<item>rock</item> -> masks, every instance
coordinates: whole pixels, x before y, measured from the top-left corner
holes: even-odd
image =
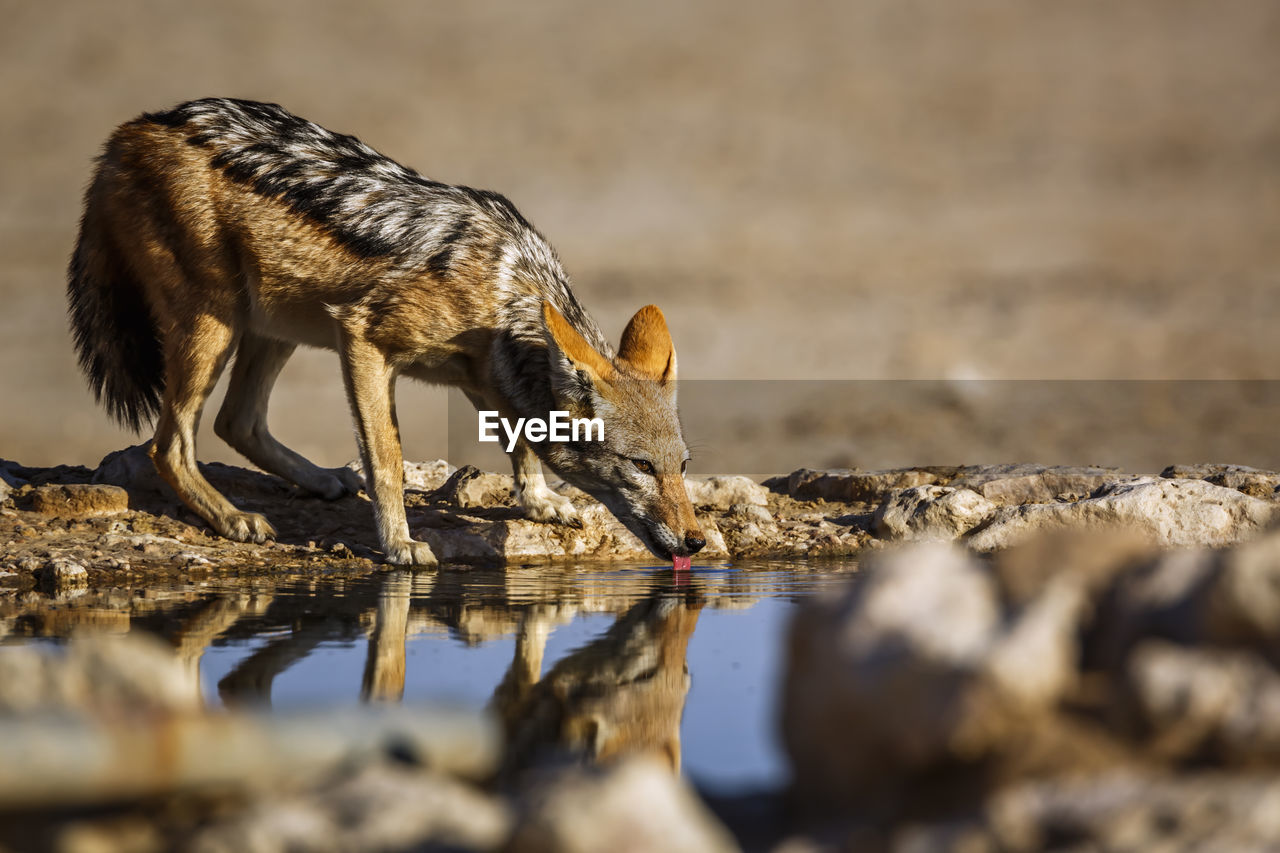
[[[88,579],[88,572],[84,566],[73,560],[61,557],[51,559],[35,572],[37,587],[46,593],[53,594],[72,588],[86,586]]]
[[[631,759],[610,767],[567,771],[547,784],[534,788],[524,796],[515,829],[506,849],[514,853],[591,853],[614,850],[641,851],[729,851],[738,849],[736,843],[683,781],[661,765],[646,759]]]
[[[1058,778],[1030,781],[1009,787],[993,797],[986,811],[991,838],[984,849],[1019,851],[1058,849],[1060,839],[1071,839],[1073,850],[1272,850],[1278,832],[1276,805],[1280,800],[1280,781],[1272,774],[1227,775],[1206,772],[1174,779],[1134,769],[1119,769],[1098,776]]]
[[[1280,664],[1280,554],[1280,531],[1271,532],[1231,549],[1216,552],[1204,549],[1177,550],[1141,560],[1120,575],[1103,600],[1092,633],[1086,664],[1114,673],[1124,666],[1132,649],[1145,639],[1161,639],[1184,645],[1205,644],[1254,648],[1268,657],[1273,664]]]
[[[438,559],[448,562],[493,565],[508,563],[536,563],[573,558],[654,562],[655,556],[602,505],[593,502],[579,508],[580,527],[533,521],[516,514],[508,514],[496,519],[465,515],[451,517],[443,526],[414,526],[412,535],[429,543]],[[511,478],[492,474],[481,474],[464,466],[430,500],[449,500],[448,495],[462,495],[460,500],[464,505],[476,502],[491,504]],[[707,544],[696,559],[728,556],[725,540],[713,518],[700,518]],[[468,483],[478,484],[469,491]]]
[[[522,518],[495,520],[470,518],[466,526],[440,528],[426,527],[415,529],[414,535],[428,542],[439,560],[451,562],[493,564],[548,561],[559,558],[576,557],[609,560],[640,560],[656,558],[600,504],[594,504],[580,509],[582,528],[537,522]],[[714,545],[708,535],[708,553]]]
[[[1137,566],[1121,575],[1102,603],[1087,651],[1086,666],[1113,673],[1123,670],[1132,649],[1145,639],[1157,638],[1190,643],[1205,635],[1205,607],[1208,600],[1204,593],[1218,571],[1211,553],[1206,551],[1184,550],[1172,552]]]
[[[456,471],[439,487],[429,495],[428,500],[433,502],[440,501],[463,508],[472,508],[502,506],[509,506],[513,504],[514,481],[511,476],[489,472],[483,472],[473,466],[466,465]]]
[[[1210,546],[1220,547],[1237,543],[1255,535],[1280,515],[1280,509],[1274,504],[1241,494],[1237,491],[1195,480],[1141,478],[1102,488],[1091,498],[1072,503],[1036,504],[1003,508],[997,511],[989,524],[969,538],[969,545],[982,553],[1005,548],[1036,534],[1066,527],[1126,526],[1145,533],[1157,544],[1166,547]]]
[[[1063,576],[1068,576],[1093,599],[1101,597],[1112,585],[1118,576],[1155,557],[1158,552],[1147,537],[1123,527],[1109,527],[1081,531],[1067,528],[1030,539],[994,555],[993,565],[1003,599],[1015,606],[1026,604]]]
[[[1153,640],[1136,648],[1129,664],[1130,685],[1158,753],[1167,758],[1201,758],[1212,754],[1220,763],[1274,763],[1280,756],[1280,674],[1259,657],[1247,652],[1187,648]]]
[[[694,556],[696,560],[728,556],[729,552],[723,535],[715,521],[703,517],[700,522],[706,542],[705,547]]]
[[[1270,651],[1276,649],[1280,634],[1280,531],[1273,531],[1240,546],[1202,559],[1213,561],[1212,577],[1202,595],[1198,595],[1198,634],[1203,642],[1252,645]],[[1275,663],[1280,663],[1280,655],[1276,655]]]
[[[876,531],[881,537],[893,540],[950,540],[960,537],[992,516],[996,509],[995,505],[977,493],[967,489],[930,485],[906,489],[890,494],[875,512],[874,521]]]
[[[100,634],[73,638],[58,652],[49,647],[25,646],[8,649],[0,657],[0,714],[65,712],[127,715],[165,711],[197,711],[201,706],[197,675],[182,664],[170,646],[149,635],[135,633],[115,636]]]
[[[30,510],[49,517],[80,518],[110,515],[127,511],[129,507],[128,494],[123,488],[114,485],[70,484],[66,485],[46,485],[35,488],[28,497]]]
[[[963,720],[973,678],[998,629],[1000,614],[991,577],[961,548],[940,543],[928,543],[876,554],[839,596],[814,599],[799,609],[791,622],[781,713],[782,738],[793,770],[794,798],[814,811],[837,813],[865,802],[890,782],[940,761],[948,755]]]
[[[7,500],[13,492],[27,483],[26,479],[18,475],[13,469],[19,467],[16,463],[10,463],[6,460],[0,459],[0,502]]]
[[[971,489],[991,501],[1001,505],[1018,505],[1030,503],[1049,503],[1061,500],[1078,500],[1088,496],[1102,486],[1133,478],[1118,469],[1092,467],[1046,466],[1026,464],[984,466],[962,469],[962,474],[947,484],[954,487]]]
[[[1254,497],[1272,499],[1280,497],[1280,473],[1264,471],[1246,466],[1218,464],[1203,464],[1199,465],[1173,465],[1166,468],[1160,475],[1165,478],[1187,478],[1204,480],[1213,484],[1237,490]]]
[[[764,507],[767,503],[768,489],[745,476],[714,476],[702,480],[686,479],[686,487],[692,504],[697,507],[704,507],[724,511],[734,504],[751,504]]]
[[[839,596],[816,599],[802,606],[792,620],[782,700],[782,737],[793,768],[793,800],[819,816],[873,809],[891,791],[907,796],[935,773],[956,781],[958,796],[977,797],[985,773],[1013,775],[1038,772],[1048,763],[1073,769],[1111,761],[1115,750],[1110,741],[1059,718],[1056,709],[1077,683],[1080,626],[1087,613],[1088,595],[1082,577],[1067,572],[1055,577],[1027,601],[1004,607],[990,568],[957,545],[930,541],[874,554]],[[966,784],[960,784],[962,766],[973,772]]]
[[[168,486],[162,479],[149,455],[151,441],[113,452],[104,457],[92,475],[92,482],[96,484],[109,484],[128,489],[148,491],[157,493],[172,494]]]
[[[833,469],[827,470],[799,469],[788,476],[787,491],[794,499],[807,501],[820,500],[840,502],[873,502],[879,500],[892,491],[937,483],[939,479],[938,474],[922,469],[898,469],[868,472],[863,472],[852,469]]]
[[[511,815],[502,803],[461,782],[437,773],[395,765],[375,764],[315,791],[284,797],[269,795],[245,812],[200,829],[184,848],[202,853],[255,853],[259,851],[340,851],[431,849],[468,850],[490,850],[498,848],[510,833]]]
[[[457,469],[442,459],[425,462],[404,462],[405,488],[429,492],[441,487]],[[363,477],[363,465],[358,459],[349,463],[347,467]]]
[[[1088,600],[1085,587],[1078,577],[1064,573],[1054,578],[1039,595],[1008,620],[1009,626],[993,644],[984,665],[984,671],[1004,697],[1015,701],[1025,708],[1048,708],[1073,686],[1079,657],[1077,633]]]
[[[776,527],[775,519],[764,506],[747,503],[735,503],[730,506],[727,513],[728,517],[765,526],[771,525]]]

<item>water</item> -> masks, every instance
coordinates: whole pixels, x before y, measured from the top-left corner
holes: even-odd
[[[799,601],[848,578],[853,565],[790,563],[703,566],[680,578],[667,567],[593,568],[544,567],[419,573],[391,572],[365,577],[303,577],[231,579],[98,590],[62,603],[33,596],[0,617],[11,631],[6,643],[45,642],[77,630],[148,631],[161,635],[196,669],[206,706],[288,709],[350,705],[369,700],[441,703],[472,709],[494,708],[504,718],[517,760],[556,746],[602,757],[644,750],[679,763],[684,773],[704,790],[727,795],[785,784],[786,766],[774,732],[787,625]]]

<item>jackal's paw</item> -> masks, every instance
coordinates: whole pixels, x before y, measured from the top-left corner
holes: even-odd
[[[308,478],[306,482],[299,483],[303,488],[326,500],[335,500],[345,496],[357,494],[363,487],[363,482],[359,475],[351,469],[343,467],[325,469],[317,468],[312,476]]]
[[[439,564],[428,543],[411,539],[407,539],[399,542],[390,544],[385,548],[386,562],[395,565],[409,565],[421,567],[433,567]]]
[[[522,501],[527,517],[534,521],[546,523],[556,523],[575,528],[580,528],[584,525],[576,508],[569,499],[546,488],[541,493],[525,492],[522,496]]]
[[[276,531],[263,515],[257,513],[237,512],[224,518],[218,526],[220,534],[229,539],[236,541],[260,544],[276,537]]]

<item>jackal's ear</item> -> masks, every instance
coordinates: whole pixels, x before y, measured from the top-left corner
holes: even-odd
[[[671,337],[663,313],[656,305],[646,305],[632,317],[623,333],[619,350],[618,357],[644,378],[668,383],[676,378],[676,355]]]
[[[552,363],[553,384],[558,384],[555,380],[575,378],[557,375],[562,373],[583,374],[592,384],[606,384],[614,377],[615,369],[609,360],[588,343],[582,336],[548,300],[543,302],[543,311]]]

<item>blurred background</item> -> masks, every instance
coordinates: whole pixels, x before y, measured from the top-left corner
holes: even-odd
[[[1086,0],[1060,4],[1019,0],[804,2],[471,2],[228,0],[213,4],[0,1],[0,455],[30,465],[93,463],[132,439],[97,409],[77,370],[64,316],[64,272],[92,159],[113,127],[136,115],[200,96],[223,95],[273,101],[337,131],[352,133],[430,177],[504,192],[555,244],[584,303],[611,336],[647,301],[664,307],[677,342],[683,379],[765,381],[716,384],[715,420],[690,423],[691,439],[717,450],[706,466],[768,473],[796,466],[1048,461],[1156,467],[1173,462],[1221,461],[1280,467],[1274,433],[1280,374],[1280,5],[1268,0]],[[272,424],[280,438],[325,465],[355,456],[335,356],[315,351],[295,356],[273,397]],[[404,385],[398,397],[408,458],[438,458],[448,445],[445,391]],[[202,433],[202,459],[237,459],[207,428]],[[1116,419],[1134,435],[1116,450]],[[933,383],[859,383],[834,380],[941,380]],[[829,380],[794,386],[772,380]]]

